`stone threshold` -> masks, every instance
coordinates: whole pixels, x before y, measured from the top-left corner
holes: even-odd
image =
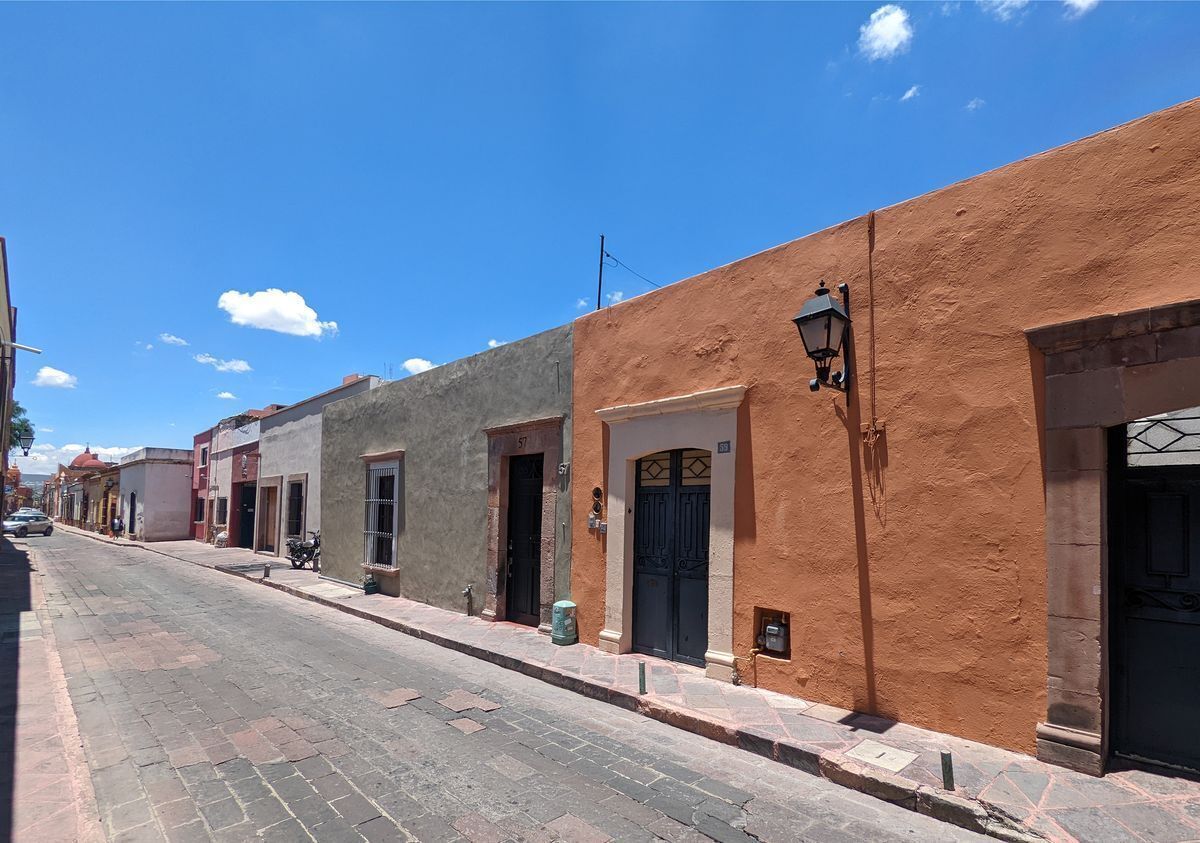
[[[213,564],[175,556],[164,550],[67,529],[71,532],[111,544],[139,547],[170,558],[218,570],[348,614],[729,745],[969,830],[1010,841],[1074,841],[1088,838],[1096,823],[1134,832],[1130,839],[1156,840],[1155,829],[1181,828],[1190,833],[1178,839],[1200,839],[1200,824],[1188,812],[1188,804],[1200,805],[1200,783],[1142,771],[1114,772],[1101,779],[1046,764],[1033,757],[875,717],[745,686],[735,686],[705,678],[702,670],[635,654],[611,655],[586,644],[558,647],[534,629],[460,614],[402,598],[365,594],[347,586],[337,598],[324,593],[311,570],[273,569],[271,579],[221,564],[226,550],[212,548]],[[952,751],[957,788],[952,792],[941,788],[940,750]],[[640,696],[637,687],[638,661],[646,664],[648,694]],[[1128,818],[1137,815],[1147,825],[1144,830]]]

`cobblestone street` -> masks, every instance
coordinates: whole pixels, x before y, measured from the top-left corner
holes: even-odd
[[[529,840],[979,840],[975,835],[719,744],[340,613],[198,567],[61,533],[17,543],[33,550],[86,756],[104,832],[111,840]]]

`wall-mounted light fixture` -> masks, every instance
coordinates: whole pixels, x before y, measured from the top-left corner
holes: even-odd
[[[843,298],[840,304],[832,298],[822,279],[815,293],[815,297],[806,301],[801,310],[792,320],[799,332],[807,354],[814,361],[817,376],[809,381],[810,390],[815,392],[824,387],[847,393],[849,399],[850,370],[847,352],[842,370],[831,374],[832,361],[841,354],[843,345],[848,346],[850,338],[849,293],[849,284],[839,284],[837,289]]]

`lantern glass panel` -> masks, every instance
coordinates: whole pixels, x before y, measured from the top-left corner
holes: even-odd
[[[802,322],[799,327],[803,343],[809,356],[815,359],[820,359],[830,356],[829,347],[831,317],[828,312],[818,317]]]

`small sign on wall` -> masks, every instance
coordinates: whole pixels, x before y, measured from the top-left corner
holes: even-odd
[[[731,440],[724,440],[717,443],[717,453],[722,454],[731,452]]]

